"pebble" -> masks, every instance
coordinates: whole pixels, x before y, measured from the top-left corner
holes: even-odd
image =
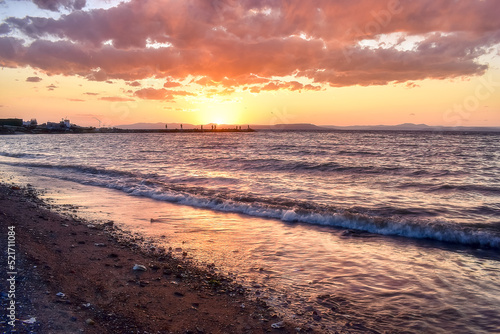
[[[87,325],[91,325],[91,326],[95,325],[95,321],[89,318],[87,319],[85,320],[87,321],[85,321]]]
[[[279,321],[281,322],[274,323],[270,326],[275,329],[279,329],[285,327],[285,325],[283,321]]]
[[[32,324],[36,323],[36,319],[35,317],[31,317],[31,318],[26,320],[22,320],[22,322],[28,324]]]
[[[147,269],[144,265],[136,264],[135,264],[132,269],[135,271],[147,271]]]

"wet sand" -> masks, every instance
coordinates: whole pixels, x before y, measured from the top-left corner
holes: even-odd
[[[16,316],[15,327],[9,325],[6,311],[10,301],[8,294],[3,290],[0,298],[3,316],[0,322],[0,332],[34,333],[293,333],[298,331],[297,325],[282,322],[282,318],[262,301],[249,299],[244,288],[233,283],[230,278],[222,277],[211,265],[201,268],[185,258],[174,257],[168,249],[145,249],[139,239],[131,237],[110,223],[96,224],[49,210],[46,204],[38,198],[35,189],[2,184],[0,188],[0,211],[2,271],[0,277],[4,281],[9,278],[7,264],[7,245],[9,226],[15,226],[15,260],[16,283],[15,288]],[[133,269],[136,264],[144,266],[145,271]],[[301,328],[299,332],[312,332],[311,328]]]

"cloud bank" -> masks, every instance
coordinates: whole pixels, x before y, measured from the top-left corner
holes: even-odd
[[[120,80],[131,82],[148,78],[165,79],[165,88],[178,87],[180,81],[195,77],[192,83],[204,86],[237,87],[254,92],[283,89],[292,90],[317,90],[324,86],[381,85],[396,82],[404,83],[428,78],[442,79],[483,74],[489,67],[479,59],[500,42],[500,21],[496,17],[500,10],[500,3],[496,0],[394,0],[382,1],[360,0],[319,0],[313,1],[235,0],[132,0],[108,9],[85,9],[85,0],[32,0],[41,8],[54,11],[62,7],[73,11],[56,19],[33,17],[9,17],[0,26],[0,65],[10,67],[30,66],[50,74],[78,76],[97,81]],[[175,99],[176,91],[144,87],[133,94],[142,99]]]

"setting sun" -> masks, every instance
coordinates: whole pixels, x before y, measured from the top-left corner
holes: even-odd
[[[221,124],[239,124],[242,122],[240,116],[239,105],[236,103],[226,102],[228,103],[218,103],[200,107],[200,124],[206,124],[210,123]]]

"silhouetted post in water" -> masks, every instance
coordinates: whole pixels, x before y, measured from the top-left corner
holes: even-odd
[[[168,129],[168,125],[166,123],[165,128]]]
[[[203,133],[203,125],[201,125],[201,130]]]
[[[183,130],[183,125],[181,123],[180,126],[181,130]]]

